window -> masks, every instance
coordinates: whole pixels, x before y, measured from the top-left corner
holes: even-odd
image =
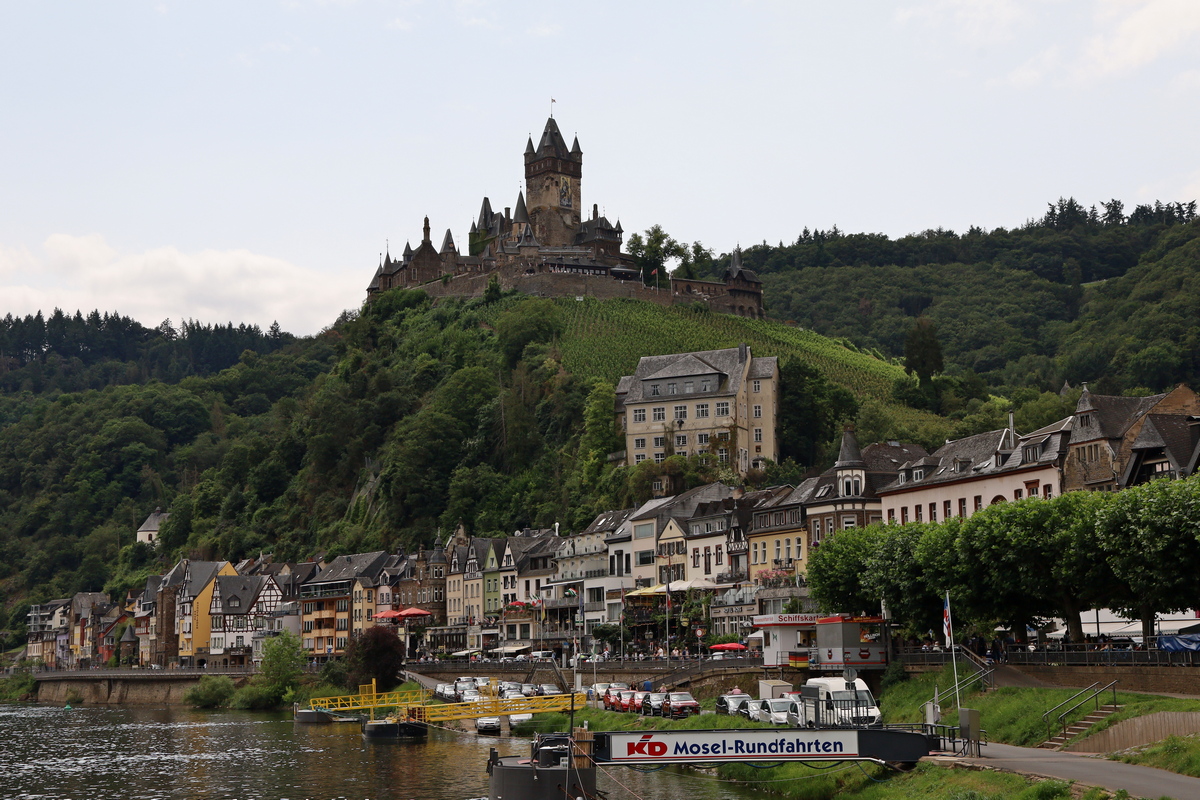
[[[695,405],[695,415],[697,419],[709,418],[709,404],[705,403],[700,403]]]
[[[687,446],[687,434],[677,434],[675,437],[675,447],[680,448]]]
[[[752,391],[756,393],[760,392],[761,386],[761,381],[756,379],[752,381]]]
[[[338,618],[336,621],[336,630],[343,631],[348,630],[348,620],[345,618]]]
[[[895,522],[895,509],[890,509],[889,507],[887,514],[889,524]]]
[[[789,561],[792,560],[792,538],[785,538],[784,542],[785,544],[785,559]]]
[[[760,443],[763,441],[763,433],[761,428],[754,428],[754,441]]]
[[[1048,484],[1043,487],[1043,497],[1048,500],[1052,498],[1052,493],[1051,486]]]
[[[775,538],[774,542],[775,560],[777,561],[781,560],[781,540]]]
[[[951,518],[953,514],[952,509],[952,504],[950,500],[946,500],[943,504],[943,518],[947,519]]]
[[[661,464],[665,459],[665,452],[656,452],[653,457],[655,462]]]
[[[652,384],[651,387],[651,393],[650,391],[651,396],[660,396],[661,392],[660,384]]]
[[[852,516],[844,516],[842,519],[842,526],[843,530],[851,529],[856,527],[857,523],[856,517]]]
[[[646,460],[647,456],[644,454],[640,453],[635,455],[635,464],[638,464]]]
[[[730,415],[730,403],[725,401],[715,403],[715,415],[718,417],[726,417]]]
[[[633,537],[636,539],[640,539],[653,538],[654,534],[654,522],[648,522],[634,525]]]
[[[1014,500],[1018,500],[1022,499],[1023,495],[1023,489],[1015,489],[1013,493]]]
[[[677,394],[677,384],[673,382],[669,382],[667,385],[667,395],[673,395]]]
[[[901,508],[901,523],[904,524],[908,523],[909,519],[908,507],[906,506]]]
[[[700,564],[700,551],[699,547],[694,547],[692,551],[692,564],[693,568],[699,568]]]
[[[665,407],[656,407],[652,409],[652,421],[658,422],[665,421]]]
[[[937,503],[932,501],[929,505],[929,522],[937,522]]]
[[[643,408],[634,409],[633,416],[633,421],[636,423],[644,423],[646,420],[646,410]]]
[[[960,517],[965,518],[967,515],[967,502],[966,498],[960,498],[958,501],[958,506],[959,510],[958,512]]]
[[[757,404],[753,406],[753,418],[762,418],[762,406]]]
[[[645,449],[646,445],[646,440],[644,437],[634,438],[634,449]]]
[[[718,448],[717,454],[719,463],[726,464],[729,462],[729,452],[727,448]]]
[[[674,420],[687,420],[687,405],[678,405],[673,408]]]
[[[655,551],[652,550],[637,551],[637,560],[638,566],[652,566],[655,561]]]
[[[711,385],[710,379],[701,379],[701,391],[706,392],[710,391]]]
[[[689,394],[694,393],[694,381],[686,381],[684,387],[684,393]]]
[[[923,509],[922,505],[918,504],[914,508],[915,516],[915,520],[919,522],[923,520]]]
[[[710,433],[698,433],[697,436],[697,445],[708,446],[710,439]]]
[[[973,497],[974,503],[974,511],[978,511],[982,509],[983,506],[982,501],[982,496],[976,496]]]
[[[665,436],[654,436],[653,439],[653,446],[656,448],[661,448],[665,447]]]
[[[715,546],[715,559],[717,566],[722,565],[723,561],[723,546],[719,544]]]

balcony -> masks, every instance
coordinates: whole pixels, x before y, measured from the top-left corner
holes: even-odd
[[[727,541],[726,548],[727,553],[732,554],[748,553],[748,542],[744,540],[740,540],[738,541]]]
[[[606,603],[602,601],[592,602],[585,603],[584,608],[585,613],[600,612],[604,611],[606,608]]]
[[[722,584],[744,582],[748,580],[748,573],[744,570],[728,571],[717,574],[715,578],[715,583]]]

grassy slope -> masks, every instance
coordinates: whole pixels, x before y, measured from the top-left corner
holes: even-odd
[[[1189,776],[1200,777],[1200,738],[1193,736],[1182,737],[1171,736],[1161,742],[1135,752],[1122,754],[1118,759],[1124,762],[1154,767]]]
[[[1077,692],[1073,689],[1027,688],[1006,687],[985,693],[973,692],[962,697],[962,706],[980,709],[983,727],[992,741],[1033,747],[1047,738],[1047,729],[1041,715]],[[935,683],[942,688],[954,685],[949,666],[941,673],[916,676],[892,688],[881,697],[881,706],[886,722],[920,722],[923,718],[921,705],[932,697]],[[1093,728],[1092,734],[1125,719],[1161,711],[1200,711],[1200,701],[1143,694],[1118,693],[1117,700],[1124,708]],[[1072,722],[1085,716],[1095,705],[1088,705],[1073,713],[1068,721]],[[943,719],[951,725],[956,721],[956,713],[952,709],[943,713]]]

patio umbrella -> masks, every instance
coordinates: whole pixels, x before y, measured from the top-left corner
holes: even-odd
[[[401,616],[402,612],[395,610],[389,609],[375,615],[375,619],[394,619]]]
[[[728,651],[733,650],[743,650],[747,649],[746,646],[735,642],[731,642],[729,643],[724,643],[712,645],[710,646],[710,650]]]
[[[397,614],[395,616],[406,619],[423,616],[432,616],[431,612],[415,607],[411,607],[395,613]]]

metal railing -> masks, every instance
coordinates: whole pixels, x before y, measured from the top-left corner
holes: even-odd
[[[1042,718],[1047,727],[1047,740],[1054,738],[1054,726],[1050,722],[1051,715],[1073,701],[1074,703],[1060,712],[1056,719],[1058,728],[1062,731],[1061,735],[1066,736],[1068,726],[1066,720],[1070,714],[1089,702],[1095,701],[1097,710],[1101,707],[1100,696],[1111,688],[1113,697],[1112,705],[1117,706],[1116,686],[1119,681],[1115,680],[1101,687],[1099,682],[1095,682],[1079,692],[1060,703],[1043,714]]]
[[[943,691],[936,691],[933,700],[936,705],[940,709],[943,702],[952,696],[956,696],[978,682],[985,688],[994,686],[994,669],[986,668],[961,677],[956,684]]]

